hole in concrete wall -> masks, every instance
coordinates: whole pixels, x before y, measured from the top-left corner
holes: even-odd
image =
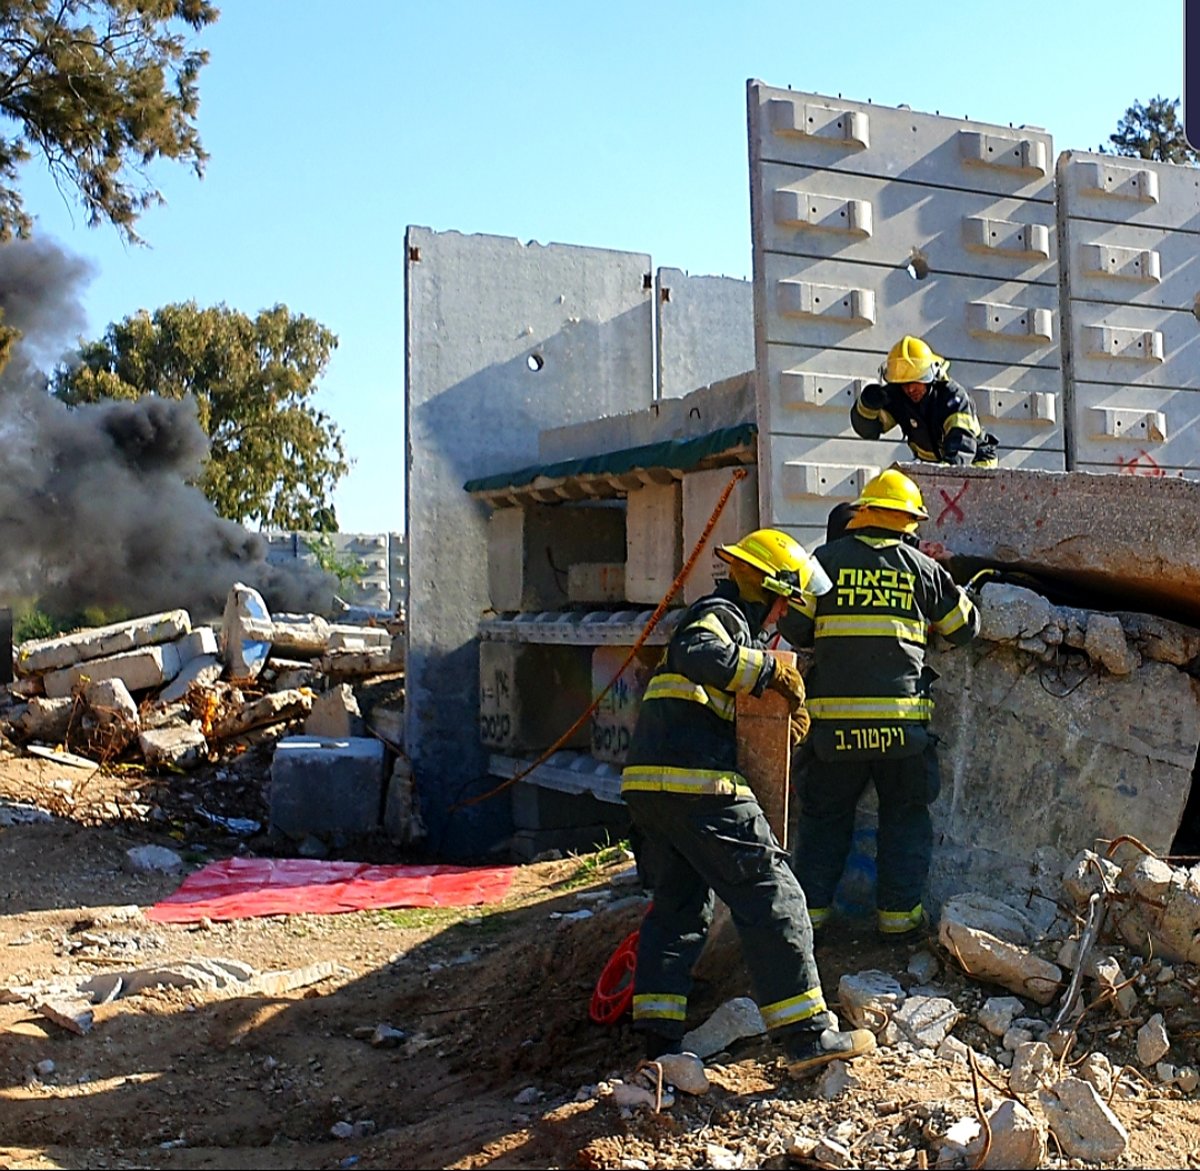
[[[526,361],[528,369],[532,372],[538,372],[542,370],[545,364],[544,357],[540,354],[535,352],[530,354]]]
[[[1200,859],[1200,787],[1197,783],[1200,766],[1200,751],[1198,751],[1192,774],[1191,786],[1183,814],[1170,849],[1171,856],[1177,860],[1189,862]]]
[[[913,247],[905,268],[911,278],[915,280],[923,280],[930,274],[930,267],[926,256],[919,248]]]

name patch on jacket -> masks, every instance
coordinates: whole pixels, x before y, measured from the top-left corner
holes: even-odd
[[[813,752],[823,761],[878,759],[898,759],[922,753],[930,742],[930,734],[923,724],[875,724],[831,726],[820,722],[814,722],[809,737]]]

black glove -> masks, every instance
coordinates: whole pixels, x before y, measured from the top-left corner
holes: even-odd
[[[886,388],[879,384],[867,384],[861,391],[859,397],[859,404],[868,409],[877,411],[886,409],[888,404],[888,393]]]
[[[777,660],[771,677],[766,686],[770,689],[784,696],[787,700],[792,714],[802,711],[805,698],[805,690],[803,680],[797,668],[787,663]]]

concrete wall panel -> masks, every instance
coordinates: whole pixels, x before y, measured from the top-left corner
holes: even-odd
[[[537,432],[556,425],[647,407],[654,398],[652,290],[645,288],[651,260],[648,255],[560,245],[523,244],[513,239],[409,227],[406,238],[406,355],[407,531],[409,564],[406,735],[424,815],[446,855],[475,853],[491,844],[503,819],[486,803],[457,812],[448,826],[449,806],[487,773],[487,755],[476,737],[462,735],[479,718],[477,621],[489,604],[485,561],[487,508],[462,492],[465,480],[538,462]]]
[[[1072,217],[1195,233],[1200,232],[1200,172],[1196,168],[1157,163],[1145,160],[1072,151],[1061,154],[1057,165],[1060,202],[1069,208]]]
[[[1000,198],[992,194],[904,184],[893,180],[765,163],[763,168],[764,208],[764,246],[768,251],[803,256],[832,258],[903,269],[916,250],[932,274],[956,274],[1057,283],[1057,269],[1054,206],[1047,202]]]
[[[1178,389],[1086,383],[1077,383],[1074,388],[1080,454],[1087,458],[1077,467],[1154,476],[1154,469],[1200,467],[1200,389]]]
[[[1005,127],[920,112],[774,88],[750,82],[750,134],[752,149],[761,160],[892,179],[901,182],[946,186],[1050,202],[1053,198],[1053,158],[1051,137],[1038,129]]]
[[[1107,223],[1071,218],[1067,224],[1072,297],[1081,300],[1139,305],[1193,311],[1200,288],[1200,234],[1174,230]]]
[[[754,367],[753,293],[751,281],[719,276],[691,276],[677,268],[661,268],[656,272],[657,320],[657,352],[659,395],[665,399],[681,398],[703,385],[743,374]]]
[[[877,352],[882,356],[902,334],[922,335],[943,357],[1051,367],[1058,365],[1057,288],[1053,285],[990,280],[977,277],[946,276],[915,280],[903,269],[853,264],[836,260],[814,260],[769,253],[764,256],[767,325],[772,343],[844,348]]]

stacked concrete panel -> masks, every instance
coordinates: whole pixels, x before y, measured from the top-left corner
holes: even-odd
[[[335,555],[352,560],[362,569],[362,578],[356,582],[347,581],[340,589],[340,596],[352,604],[392,611],[402,605],[405,586],[405,542],[403,533],[319,533],[308,531],[263,530],[262,535],[268,543],[268,561],[278,564],[297,559],[315,566],[317,559],[310,546],[313,541],[328,539]]]
[[[1142,476],[1200,478],[1200,444],[1194,424],[1200,412],[1200,324],[1200,172],[1193,168],[1133,159],[1066,151],[1058,162],[1063,316],[1069,342],[1064,343],[1067,451],[1071,468]]]
[[[465,481],[539,463],[538,433],[556,426],[648,407],[655,400],[653,286],[648,255],[559,245],[523,244],[517,240],[409,227],[406,238],[406,528],[409,558],[406,735],[423,816],[447,856],[475,853],[493,844],[505,829],[492,801],[449,813],[476,777],[486,787],[487,751],[473,732],[479,716],[479,618],[490,605],[486,559],[488,508],[462,491]]]
[[[810,543],[821,540],[831,505],[854,496],[876,470],[910,454],[901,442],[860,440],[851,430],[848,412],[861,385],[873,379],[890,346],[904,334],[919,335],[951,362],[951,374],[973,391],[983,426],[1000,437],[1003,465],[1060,469],[1065,465],[1061,418],[1053,159],[1050,136],[1038,130],[1002,127],[766,87],[752,80],[748,92],[762,518]]]

